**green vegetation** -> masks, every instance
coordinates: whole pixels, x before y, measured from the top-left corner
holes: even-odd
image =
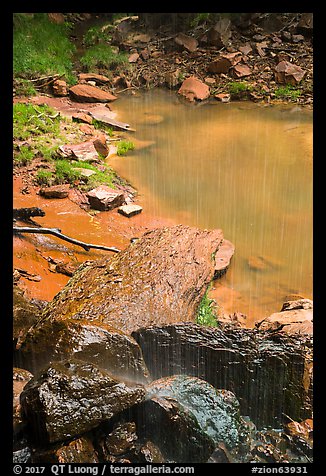
[[[240,95],[240,94],[248,92],[252,90],[252,86],[249,83],[245,82],[232,82],[228,83],[228,89],[230,94],[233,95]]]
[[[16,95],[21,96],[33,96],[37,94],[36,90],[31,82],[31,81],[20,78],[18,78],[14,80],[14,86],[16,94]]]
[[[190,25],[193,29],[194,28],[208,20],[211,14],[209,13],[196,13],[193,19],[191,20]]]
[[[109,45],[105,43],[99,43],[87,49],[87,50],[80,60],[81,64],[89,70],[94,70],[94,68],[99,68],[103,67],[111,69],[121,64],[125,64],[128,65],[128,56],[123,53],[115,53],[113,49]]]
[[[34,158],[34,154],[33,149],[32,151],[30,147],[24,145],[19,148],[19,152],[15,155],[14,160],[16,164],[17,165],[24,166]]]
[[[96,173],[87,178],[87,189],[91,189],[100,184],[109,186],[110,187],[115,188],[114,183],[115,174],[113,170],[108,166],[102,164],[102,167],[106,167],[104,171],[99,171],[97,167],[90,164],[86,162],[78,162],[73,165],[74,168],[83,168],[91,170]]]
[[[293,86],[289,84],[285,85],[287,86],[282,86],[278,88],[274,91],[275,97],[279,99],[290,99],[295,100],[300,96],[301,92],[301,91],[297,89]]]
[[[103,130],[111,137],[114,135],[113,130],[113,128],[102,122],[95,119],[93,119],[92,124],[95,128],[103,131]]]
[[[80,172],[74,169],[70,161],[59,159],[61,160],[56,160],[55,167],[55,183],[59,184],[68,182],[72,183],[80,178]]]
[[[130,150],[134,150],[135,147],[133,142],[129,141],[121,140],[123,141],[118,142],[117,147],[117,155],[120,156],[127,154],[128,151]]]
[[[21,103],[15,103],[13,106],[13,135],[14,139],[24,140],[29,138],[32,136],[39,136],[45,134],[51,134],[54,138],[60,133],[60,116],[53,109],[46,105],[36,106],[36,105]]]
[[[45,185],[49,186],[52,184],[53,180],[53,174],[50,170],[44,169],[39,169],[36,175],[36,182],[40,185]]]
[[[205,294],[200,303],[197,311],[196,322],[198,324],[208,326],[218,326],[216,311],[214,309],[215,301],[209,298],[208,299],[208,294],[209,288]]]
[[[110,42],[112,38],[111,39],[110,30],[111,30],[110,25],[107,27],[93,27],[89,29],[86,33],[83,38],[83,42],[86,47],[94,46],[98,43],[103,42]]]
[[[13,71],[15,75],[26,78],[42,75],[59,74],[64,74],[68,82],[72,83],[75,79],[72,70],[72,56],[75,50],[74,45],[69,41],[68,36],[69,27],[65,24],[56,24],[49,21],[46,13],[35,13],[32,18],[20,13],[15,13],[13,17],[14,23],[13,48]]]

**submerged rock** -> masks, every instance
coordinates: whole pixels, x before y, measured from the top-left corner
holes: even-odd
[[[159,323],[169,323],[195,320],[198,306],[214,274],[214,254],[222,242],[223,236],[221,230],[202,230],[181,225],[171,227],[161,228],[146,233],[138,240],[123,251],[113,256],[82,265],[62,290],[45,309],[43,315],[43,322],[48,319],[63,320],[71,318],[78,319],[98,320],[129,333],[141,327]]]
[[[135,340],[123,332],[107,324],[94,320],[81,319],[77,320],[69,319],[62,321],[52,319],[41,322],[30,330],[22,344],[20,350],[16,353],[15,360],[21,365],[35,373],[51,362],[69,358],[73,358],[92,363],[108,371],[119,378],[141,382],[148,381],[148,371],[143,359],[140,347]]]
[[[302,334],[313,334],[313,302],[308,299],[300,299],[293,301],[288,301],[283,304],[281,311],[273,314],[256,323],[256,327],[262,330],[281,330],[289,334],[301,333]]]
[[[312,401],[311,388],[312,340],[310,336],[290,336],[284,333],[261,331],[256,329],[210,328],[190,323],[163,326],[154,326],[140,329],[132,334],[142,349],[145,361],[153,378],[178,374],[192,375],[207,381],[215,387],[233,391],[240,403],[241,415],[249,416],[258,427],[268,426],[279,427],[284,420],[284,414],[297,421],[311,416]]]
[[[82,434],[97,426],[119,412],[143,401],[145,396],[145,390],[143,386],[124,383],[114,378],[107,372],[91,364],[72,359],[52,363],[40,374],[28,382],[21,395],[22,416],[27,422],[35,440],[39,442],[57,442]]]

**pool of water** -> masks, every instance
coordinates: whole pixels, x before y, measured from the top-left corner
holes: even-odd
[[[173,91],[155,90],[141,94],[121,96],[112,107],[118,114],[117,119],[128,123],[137,130],[126,135],[136,143],[136,149],[126,156],[109,159],[112,166],[139,190],[140,200],[145,206],[144,211],[157,216],[171,218],[180,223],[203,228],[222,228],[225,237],[234,243],[236,250],[227,274],[215,283],[212,293],[227,311],[244,312],[252,321],[279,310],[286,296],[293,294],[312,297],[312,132],[312,112],[295,106],[269,106],[243,102],[223,104],[216,101],[197,105],[184,104]]]

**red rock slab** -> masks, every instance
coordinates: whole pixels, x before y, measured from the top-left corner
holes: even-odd
[[[107,186],[102,185],[88,192],[87,195],[91,208],[102,211],[110,210],[120,206],[125,202],[125,198],[124,194],[120,191],[114,190]]]
[[[94,144],[94,141],[90,140],[91,141],[86,141],[82,143],[73,145],[65,145],[59,147],[59,152],[63,157],[67,158],[76,159],[82,161],[94,162],[99,160],[99,156]]]
[[[73,86],[68,90],[73,99],[80,102],[109,102],[117,99],[117,97],[108,92],[101,89],[97,87],[86,84],[78,84]]]
[[[299,83],[305,75],[305,71],[300,67],[287,61],[281,61],[275,68],[275,79],[277,83],[295,85]]]
[[[233,255],[235,250],[235,246],[228,240],[224,239],[215,256],[215,264],[214,279],[218,278],[226,272],[230,264]]]
[[[239,78],[251,75],[252,73],[251,69],[246,65],[240,64],[236,64],[233,69],[235,76]]]
[[[185,96],[187,100],[194,101],[195,99],[200,100],[204,100],[208,98],[210,94],[210,88],[204,83],[197,78],[193,76],[183,81],[182,85],[178,91],[178,94]]]
[[[69,192],[69,188],[70,188],[69,184],[66,184],[62,185],[58,185],[52,186],[45,188],[41,188],[39,192],[41,196],[45,197],[46,198],[51,198],[62,199],[67,197]]]

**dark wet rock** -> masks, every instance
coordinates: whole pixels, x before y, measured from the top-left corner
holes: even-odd
[[[231,22],[228,18],[223,18],[217,22],[214,26],[209,29],[207,33],[207,41],[208,45],[219,47],[217,48],[227,47],[232,34],[231,31]]]
[[[128,333],[141,327],[161,323],[178,322],[195,320],[198,306],[214,274],[214,254],[221,244],[223,237],[221,230],[202,230],[181,225],[171,227],[161,228],[145,233],[141,238],[124,250],[114,256],[82,265],[62,290],[46,308],[43,315],[44,319],[64,320],[68,318],[98,320]]]
[[[45,198],[54,199],[60,199],[67,198],[69,192],[70,186],[69,184],[64,184],[62,185],[54,185],[49,187],[43,188],[40,189],[39,194]]]
[[[30,302],[25,296],[24,291],[15,285],[13,288],[13,344],[15,348],[19,342],[23,339],[29,329],[36,323],[39,318],[41,313],[38,307]]]
[[[58,273],[60,273],[70,277],[74,274],[80,265],[80,263],[59,263],[55,265],[55,271]]]
[[[301,333],[302,334],[313,334],[313,302],[308,299],[303,299],[301,300],[284,302],[281,312],[276,312],[256,323],[256,327],[262,330],[280,330],[289,334]]]
[[[232,65],[231,61],[229,59],[222,57],[220,57],[209,63],[207,70],[212,73],[219,73],[217,74],[223,73],[227,73],[231,67]]]
[[[31,462],[32,450],[30,446],[29,446],[27,442],[24,442],[26,443],[19,448],[18,449],[14,449],[13,454],[13,463],[16,464],[29,463]]]
[[[136,426],[134,422],[127,422],[125,423],[117,424],[115,428],[112,431],[112,432],[105,436],[100,439],[99,443],[102,453],[104,461],[108,461],[110,456],[120,456],[131,450],[135,449],[135,443],[138,438],[136,431]]]
[[[59,80],[54,81],[52,86],[54,95],[56,96],[60,96],[60,97],[69,95],[68,94],[68,89],[66,81],[57,79]]]
[[[78,84],[73,86],[68,90],[70,94],[73,99],[79,102],[109,102],[113,101],[117,99],[117,97],[108,92],[101,89],[95,86],[87,84]]]
[[[41,442],[48,442],[52,443],[83,434],[107,420],[117,413],[143,401],[145,394],[145,388],[140,385],[127,384],[115,379],[107,372],[91,364],[72,359],[59,362],[53,362],[38,375],[28,382],[21,395],[22,416],[26,420],[35,440]]]
[[[109,187],[105,185],[101,185],[91,190],[86,194],[91,208],[101,211],[111,210],[122,205],[125,201],[125,197],[123,193]]]
[[[138,205],[134,204],[130,204],[128,205],[124,205],[118,208],[118,212],[123,215],[129,218],[142,212],[142,207]]]
[[[186,35],[183,33],[178,33],[178,34],[174,39],[175,43],[190,52],[192,52],[196,51],[198,45],[198,41],[193,37]]]
[[[215,265],[214,280],[225,274],[230,264],[233,255],[235,250],[234,244],[228,240],[224,239],[215,256]]]
[[[277,83],[286,84],[297,85],[304,78],[305,72],[301,67],[287,61],[280,61],[275,68],[275,80]]]
[[[98,457],[91,440],[88,436],[81,436],[83,437],[70,441],[69,443],[62,445],[58,444],[52,445],[46,448],[39,448],[35,450],[30,461],[34,464],[41,464],[48,463],[52,464],[85,463],[91,464],[92,463],[99,463]]]
[[[142,357],[141,350],[135,340],[123,332],[107,324],[93,320],[80,319],[76,320],[68,318],[64,320],[48,319],[40,322],[30,330],[16,355],[15,360],[35,373],[51,362],[74,357],[80,360],[92,363],[118,377],[140,382],[146,381],[148,377],[148,371]]]
[[[160,450],[153,442],[149,441],[148,440],[145,444],[140,447],[137,456],[138,456],[137,460],[141,463],[162,463],[164,462],[164,458]]]
[[[24,369],[14,368],[13,371],[13,424],[14,438],[17,438],[18,434],[23,430],[25,425],[22,421],[21,414],[20,395],[28,381],[34,376],[30,372]]]
[[[307,335],[291,336],[284,333],[264,331],[253,329],[237,329],[225,326],[225,329],[203,327],[196,324],[186,323],[159,327],[153,326],[131,333],[142,348],[145,361],[153,378],[178,374],[192,375],[207,381],[216,388],[231,390],[239,400],[241,415],[248,415],[258,427],[268,426],[279,427],[284,420],[284,414],[295,420],[299,420],[310,417],[312,405],[311,371],[312,361],[312,337]]]
[[[204,100],[208,98],[210,94],[210,90],[208,86],[204,83],[194,76],[191,76],[183,81],[182,85],[178,91],[178,95],[179,94],[183,96],[190,101],[199,100]]]
[[[225,445],[228,451],[232,452],[234,458],[238,458],[239,460],[247,454],[248,448],[247,444],[248,430],[247,425],[240,415],[238,401],[232,392],[225,390],[218,390],[208,383],[200,379],[193,377],[181,375],[162,378],[151,383],[147,388],[147,392],[148,396],[155,400],[160,398],[171,399],[175,399],[180,408],[184,413],[193,417],[198,424],[201,430],[213,440],[214,445],[221,444]]]
[[[142,404],[137,406],[135,417],[138,431],[142,437],[150,439],[153,443],[159,447],[164,457],[167,461],[179,463],[206,462],[210,455],[214,449],[214,442],[200,427],[196,419],[191,413],[187,413],[174,397],[152,397],[152,399],[146,401]]]

